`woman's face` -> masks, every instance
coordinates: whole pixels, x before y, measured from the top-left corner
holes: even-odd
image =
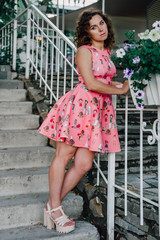
[[[102,42],[107,39],[108,35],[108,30],[107,25],[101,16],[97,14],[98,15],[94,15],[89,22],[90,26],[88,33],[91,38],[91,41]]]

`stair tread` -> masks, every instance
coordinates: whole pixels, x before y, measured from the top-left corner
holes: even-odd
[[[27,92],[27,90],[25,89],[1,89],[0,87],[0,92],[4,92],[4,91],[8,92],[12,91],[17,92],[17,91],[22,92]]]
[[[10,148],[4,149],[0,149],[0,153],[9,152],[18,152],[16,151],[21,152],[25,152],[34,150],[32,151],[40,150],[38,151],[43,151],[47,149],[47,151],[51,151],[51,152],[55,151],[55,149],[51,147],[47,146],[42,146],[38,147],[40,146],[37,146],[33,147],[20,147]]]
[[[17,129],[14,129],[10,130],[0,130],[0,133],[17,133],[15,132],[20,133],[30,133],[28,132],[32,133],[36,132],[35,133],[37,132],[37,134],[39,134],[37,130],[25,129],[19,129],[21,130]],[[42,137],[42,134],[41,135]]]
[[[23,117],[30,118],[39,118],[39,115],[33,114],[26,113],[22,114],[2,114],[1,113],[0,118],[4,117],[3,118],[6,116],[6,118],[12,117],[16,118],[20,117],[18,118],[25,118]]]
[[[15,79],[0,79],[0,82],[23,82],[21,80]]]
[[[0,234],[3,240],[14,240],[12,239],[20,240],[24,239],[26,240],[30,240],[32,239],[37,240],[41,239],[46,240],[53,240],[51,239],[58,240],[64,240],[62,239],[69,240],[94,240],[92,239],[97,240],[99,239],[97,231],[95,227],[91,224],[87,222],[81,221],[76,221],[76,227],[74,231],[66,234],[59,233],[53,229],[54,230],[49,230],[41,224],[30,225],[28,226],[3,230],[0,231]]]
[[[21,205],[22,206],[32,205],[39,204],[44,204],[44,207],[49,196],[49,193],[47,192],[38,192],[40,193],[36,193],[18,194],[5,196],[1,196],[0,199],[0,208],[4,208],[9,207],[13,208]],[[71,201],[76,204],[77,201],[82,200],[82,197],[71,192],[69,192],[62,202],[62,203],[64,206],[70,203],[71,203]],[[69,209],[73,208],[73,206],[69,205],[68,206]]]
[[[40,202],[44,202],[44,204],[47,198],[48,194],[49,193],[39,193],[38,195],[34,193],[29,193],[31,194],[20,194],[16,195],[16,193],[13,197],[13,195],[7,196],[1,196],[0,199],[0,208],[11,207],[22,205],[33,204]]]
[[[31,176],[35,175],[48,174],[48,167],[41,167],[43,168],[37,167],[31,167],[33,168],[28,168],[16,169],[0,170],[0,179],[2,178],[6,178],[6,176],[9,180],[9,178],[18,177],[20,176],[22,178],[25,176],[29,175]]]
[[[18,105],[23,104],[31,104],[32,106],[33,102],[29,101],[18,101],[20,102],[14,101],[0,101],[0,104],[20,104]],[[21,90],[20,88],[19,90]],[[17,89],[16,88],[16,90],[17,90]]]

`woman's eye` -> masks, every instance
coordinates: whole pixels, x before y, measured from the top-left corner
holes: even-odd
[[[104,21],[102,21],[101,20],[100,25],[103,25],[104,23]]]
[[[93,26],[91,29],[93,30],[97,28]]]

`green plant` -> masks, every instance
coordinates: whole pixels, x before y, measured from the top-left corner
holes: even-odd
[[[16,14],[16,11],[14,9],[15,5],[15,1],[13,0],[2,0],[0,3],[0,28],[3,27],[3,26],[14,18]]]
[[[7,48],[0,48],[0,65],[7,65],[11,63],[12,59],[12,57],[10,53],[10,47],[5,47]]]
[[[160,73],[160,21],[156,21],[153,25],[154,28],[151,31],[147,30],[143,33],[138,34],[139,39],[135,41],[135,31],[127,31],[126,33],[127,41],[125,41],[125,47],[121,48],[116,51],[116,56],[112,56],[112,59],[117,67],[123,69],[124,74],[124,78],[133,80],[131,86],[133,90],[136,94],[137,108],[142,110],[143,106],[143,98],[144,94],[143,91],[146,86],[151,79],[151,74]]]

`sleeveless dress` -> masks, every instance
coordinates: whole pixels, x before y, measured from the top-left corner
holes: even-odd
[[[58,100],[48,114],[46,118],[38,130],[40,133],[49,138],[56,141],[65,142],[65,143],[76,147],[80,147],[87,148],[92,151],[103,153],[114,152],[121,152],[119,141],[115,116],[114,109],[112,103],[112,96],[107,94],[103,94],[93,91],[88,90],[77,68],[79,82],[73,89],[68,92]],[[80,47],[86,47],[91,51],[92,55],[92,68],[94,75],[97,80],[109,85],[111,84],[111,80],[114,76],[116,72],[116,69],[113,63],[110,59],[110,55],[108,50],[106,49],[103,51],[96,48],[88,45],[84,45]]]

